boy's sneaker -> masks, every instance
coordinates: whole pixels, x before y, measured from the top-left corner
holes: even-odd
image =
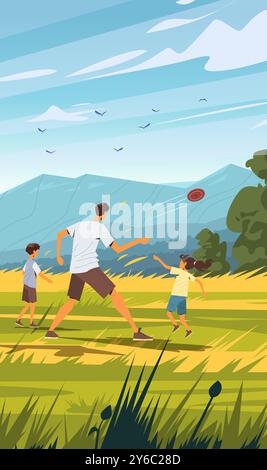
[[[138,332],[134,333],[133,340],[134,341],[152,341],[153,339],[153,337],[148,336],[141,332],[141,327],[140,329],[139,327]]]
[[[16,326],[23,328],[24,326],[22,322],[20,321],[22,320],[17,320],[15,323]]]
[[[58,337],[58,335],[53,331],[48,331],[45,336],[45,339],[57,339]]]
[[[186,333],[185,338],[189,337],[193,332],[191,331],[193,330],[186,330]]]
[[[175,325],[173,328],[173,332],[177,331],[179,329],[179,325]]]
[[[40,327],[39,326],[33,322],[31,323],[30,323],[29,327],[32,328],[36,329]]]

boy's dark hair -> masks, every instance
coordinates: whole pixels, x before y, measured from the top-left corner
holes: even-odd
[[[212,260],[211,259],[204,261],[197,260],[194,258],[187,255],[181,255],[180,257],[185,263],[185,268],[189,270],[194,268],[198,270],[199,271],[204,271],[208,269],[212,264]]]
[[[40,249],[40,245],[36,243],[30,243],[30,245],[29,243],[25,249],[26,252],[30,255],[32,255],[34,251],[38,250]]]
[[[104,215],[109,209],[109,205],[106,203],[101,203],[97,204],[95,208],[96,214],[96,215],[100,217]]]

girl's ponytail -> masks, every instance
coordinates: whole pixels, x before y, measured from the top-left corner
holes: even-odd
[[[212,260],[211,259],[205,260],[207,261],[196,260],[195,258],[188,256],[181,255],[181,260],[182,258],[185,263],[185,265],[186,269],[190,270],[191,269],[196,269],[199,271],[204,271],[208,269],[212,264]]]
[[[195,260],[194,265],[195,268],[199,271],[206,271],[212,264],[212,259],[211,261],[210,259],[205,261]]]

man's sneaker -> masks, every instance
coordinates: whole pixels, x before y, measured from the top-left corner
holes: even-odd
[[[179,329],[179,325],[175,325],[173,328],[173,332],[177,331]]]
[[[189,337],[193,332],[191,331],[193,330],[186,330],[186,333],[185,338]]]
[[[36,329],[40,327],[39,326],[33,322],[31,323],[30,323],[29,327],[32,328]]]
[[[17,320],[15,323],[16,326],[23,328],[24,326],[22,322],[20,321],[22,320]]]
[[[153,339],[153,337],[148,336],[141,332],[141,328],[139,328],[138,332],[134,333],[133,340],[134,341],[152,341]]]
[[[53,331],[48,331],[45,336],[45,339],[57,339],[58,337],[58,335]]]

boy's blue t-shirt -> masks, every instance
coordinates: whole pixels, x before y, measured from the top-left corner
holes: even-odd
[[[23,269],[24,273],[24,285],[25,285],[31,288],[36,288],[36,279],[37,275],[41,272],[41,270],[39,266],[34,259],[29,259],[26,263]]]

